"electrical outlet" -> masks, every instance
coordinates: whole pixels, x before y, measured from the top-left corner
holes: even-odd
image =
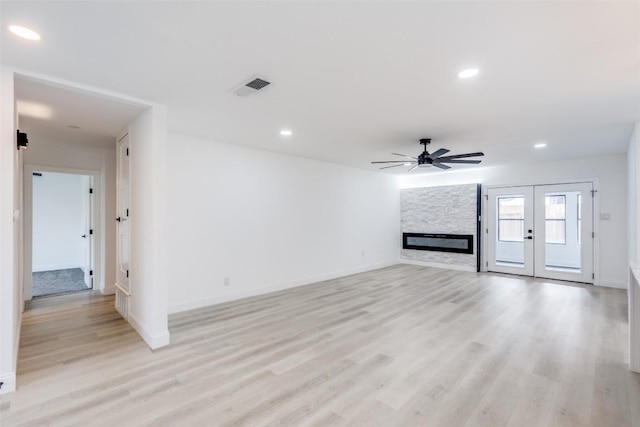
[[[226,287],[230,285],[230,282],[229,277],[224,277],[224,286]]]

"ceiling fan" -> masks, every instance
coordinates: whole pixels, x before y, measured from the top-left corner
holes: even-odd
[[[429,165],[446,170],[452,167],[444,163],[455,164],[479,164],[481,160],[470,159],[464,160],[468,158],[484,156],[484,153],[479,152],[455,155],[445,156],[450,150],[442,148],[430,154],[427,150],[427,145],[431,143],[431,139],[425,138],[420,139],[420,144],[424,146],[424,151],[415,157],[397,153],[391,153],[394,155],[404,157],[412,160],[384,161],[375,161],[370,163],[375,164],[382,164],[395,163],[391,165],[379,168],[384,169],[402,166],[412,166],[407,170],[410,172],[420,166]]]

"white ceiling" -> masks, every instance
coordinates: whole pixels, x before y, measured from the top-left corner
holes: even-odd
[[[60,142],[75,143],[98,148],[114,148],[116,136],[143,111],[140,107],[77,91],[72,91],[67,88],[49,85],[32,79],[17,78],[15,82],[15,89],[19,119],[19,128],[24,131],[36,133],[41,139],[45,134],[48,140]]]
[[[433,150],[444,146],[454,154],[471,151],[485,151],[484,165],[551,160],[625,152],[634,122],[640,121],[640,2],[623,2],[170,2],[1,2],[2,29],[1,60],[6,64],[164,104],[169,107],[169,128],[174,131],[374,170],[369,161],[392,159],[391,151],[414,155],[419,152],[418,138],[433,137]],[[256,73],[269,79],[273,84],[251,97],[241,98],[229,93],[230,89]],[[40,42],[27,42],[9,34],[5,27],[18,22],[43,34]],[[460,81],[455,74],[469,65],[480,68],[478,77]],[[286,126],[295,132],[291,138],[281,137],[278,131]],[[549,143],[545,150],[534,150],[532,145],[540,140]]]

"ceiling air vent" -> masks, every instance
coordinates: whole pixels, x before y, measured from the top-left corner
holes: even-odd
[[[237,96],[247,96],[252,94],[262,89],[271,84],[270,82],[262,78],[257,77],[253,77],[232,90]]]

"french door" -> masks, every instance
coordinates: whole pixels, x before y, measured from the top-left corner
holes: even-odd
[[[496,188],[488,189],[488,223],[487,227],[488,247],[487,269],[490,271],[578,282],[593,283],[593,222],[592,183],[565,184]]]

